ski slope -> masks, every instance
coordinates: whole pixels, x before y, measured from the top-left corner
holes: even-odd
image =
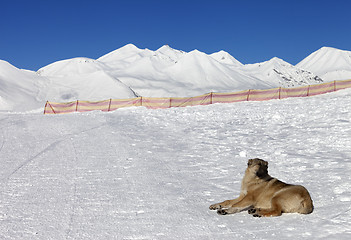
[[[143,107],[125,108],[109,113],[97,112],[57,115],[44,115],[40,112],[14,113],[0,113],[0,239],[212,239],[351,239],[351,191],[349,187],[351,183],[351,115],[350,111],[351,89],[332,93],[313,97],[257,102],[247,102],[158,110],[149,110]],[[221,217],[208,209],[209,205],[239,195],[240,185],[248,159],[258,157],[269,161],[269,174],[285,182],[304,185],[311,194],[315,208],[311,215],[288,214],[275,218],[254,218],[245,212]]]

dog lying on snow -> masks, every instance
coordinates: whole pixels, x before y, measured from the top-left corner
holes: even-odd
[[[295,213],[308,214],[313,212],[313,202],[307,189],[299,185],[290,185],[271,177],[268,173],[268,162],[257,158],[248,160],[248,165],[241,186],[241,192],[238,198],[211,205],[210,210],[217,210],[218,214],[223,215],[237,213],[246,210],[255,217],[267,216],[279,216],[283,213]]]

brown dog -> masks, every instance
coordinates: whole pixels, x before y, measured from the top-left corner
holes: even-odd
[[[287,184],[271,177],[268,173],[268,162],[257,158],[248,160],[248,165],[242,182],[240,195],[237,199],[231,200],[227,200],[223,202],[211,205],[210,210],[218,210],[217,213],[223,215],[237,213],[246,210],[255,217],[268,216],[279,216],[283,213],[295,213],[308,214],[313,212],[313,203],[309,193],[303,186]]]

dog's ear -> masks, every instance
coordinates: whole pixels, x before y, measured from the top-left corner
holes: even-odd
[[[249,159],[248,162],[248,166],[251,166],[253,162],[253,159]]]
[[[263,165],[267,167],[268,169],[268,162],[263,160],[261,161],[263,161]]]

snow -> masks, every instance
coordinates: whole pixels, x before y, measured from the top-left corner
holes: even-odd
[[[47,96],[50,96],[51,101],[56,102],[68,102],[83,99],[87,99],[91,101],[99,101],[112,98],[118,95],[120,99],[132,98],[136,96],[135,92],[119,80],[107,74],[103,71],[97,71],[95,72],[75,75],[71,75],[63,77],[50,77],[50,83],[52,87],[47,88],[45,92]]]
[[[303,85],[311,85],[321,83],[324,81],[314,74],[310,72],[294,66],[283,60],[275,57],[268,61],[260,63],[244,65],[241,70],[246,74],[259,79],[263,79],[270,83],[274,86],[279,86],[287,88],[290,87],[297,87]]]
[[[156,53],[160,53],[164,55],[165,56],[169,57],[170,60],[174,62],[176,62],[179,58],[185,54],[185,52],[171,48],[169,45],[164,45],[156,51]]]
[[[97,60],[102,62],[111,64],[111,66],[115,67],[120,64],[120,61],[124,61],[130,64],[130,63],[135,61],[143,57],[143,56],[147,56],[150,51],[146,49],[144,50],[138,48],[134,45],[132,44],[128,44],[124,46],[101,57],[97,59]],[[116,63],[117,61],[117,64],[113,64]]]
[[[215,59],[219,62],[221,62],[226,64],[235,66],[239,67],[243,66],[243,64],[237,60],[232,56],[228,53],[222,50],[216,53],[210,54],[211,57]]]
[[[196,96],[210,92],[230,92],[242,90],[247,90],[249,86],[254,89],[264,89],[271,88],[272,85],[270,85],[264,81],[247,76],[236,70],[230,68],[222,64],[206,54],[196,50],[195,50],[188,53],[180,59],[177,63],[169,67],[165,71],[167,75],[177,83],[183,83],[184,85],[182,93],[178,93],[177,95],[182,97],[191,96]]]
[[[151,110],[141,107],[125,108],[109,113],[97,112],[57,115],[45,115],[36,112],[18,113],[0,113],[0,177],[0,239],[270,239],[349,239],[351,235],[351,192],[349,187],[351,182],[351,120],[350,106],[351,89],[341,91],[313,97],[257,102],[245,102],[192,107]],[[308,189],[314,202],[315,209],[311,215],[289,214],[274,218],[254,218],[245,212],[232,215],[221,216],[208,209],[210,204],[239,196],[240,186],[248,158],[259,157],[268,161],[270,175],[288,183],[301,184]]]
[[[93,59],[79,57],[81,58],[76,58],[59,61],[51,64],[45,67],[38,70],[38,73],[43,76],[51,76],[62,77],[72,75],[77,75],[82,74],[93,73],[97,71],[102,71],[106,68],[108,68],[108,67],[104,65],[104,64]]]
[[[317,84],[323,81],[351,79],[351,63],[350,52],[326,48],[320,50],[323,54],[312,54],[296,66],[290,64],[276,57],[265,62],[244,65],[224,50],[210,54],[206,54],[198,50],[187,52],[177,50],[165,45],[154,51],[147,49],[140,49],[131,43],[96,59],[80,57],[58,61],[43,67],[36,72],[19,69],[4,61],[0,61],[0,111],[31,111],[43,107],[46,101],[56,101],[63,102],[79,100],[88,100],[123,99],[137,96],[150,97],[193,97],[212,92],[235,92],[250,89],[265,89],[281,87],[295,87],[303,85]],[[318,69],[328,69],[327,73]],[[99,85],[98,90],[94,89]],[[322,77],[317,74],[321,73]]]
[[[305,69],[312,72],[317,75],[325,81],[342,80],[351,79],[351,51],[340,50],[335,48],[327,47],[322,47],[322,48],[314,52],[300,62],[296,66],[300,68]]]
[[[0,110],[9,110],[24,111],[37,108],[43,104],[40,98],[42,94],[42,92],[39,86],[45,86],[46,78],[38,76],[35,72],[25,70],[21,70],[13,66],[7,62],[0,60]]]

